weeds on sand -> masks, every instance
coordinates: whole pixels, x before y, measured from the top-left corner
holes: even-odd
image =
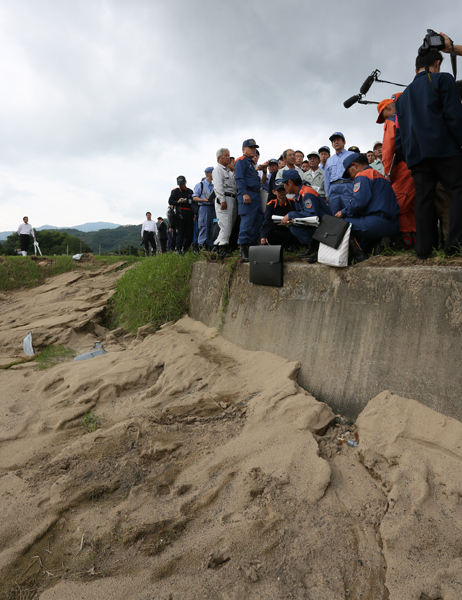
[[[192,264],[201,257],[188,251],[185,255],[170,253],[161,254],[142,261],[123,275],[116,283],[116,292],[111,301],[111,310],[110,327],[122,327],[126,330],[135,333],[139,327],[151,323],[158,327],[170,321],[178,320],[188,310],[189,302],[189,286]]]
[[[38,370],[44,370],[52,367],[61,362],[75,357],[76,353],[72,348],[60,345],[51,345],[40,351],[36,359]]]
[[[102,423],[102,419],[104,419],[104,413],[101,417],[97,415],[91,410],[84,414],[82,418],[82,425],[87,432],[90,433],[95,431],[100,428]]]

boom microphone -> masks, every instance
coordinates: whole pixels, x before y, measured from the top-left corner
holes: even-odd
[[[370,89],[375,79],[375,73],[367,77],[367,78],[364,82],[360,88],[360,92],[362,95],[366,95]]]
[[[344,102],[344,107],[348,109],[349,108],[360,100],[362,96],[363,95],[359,94],[351,97]]]

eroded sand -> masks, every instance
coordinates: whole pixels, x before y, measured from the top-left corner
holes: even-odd
[[[151,335],[147,329],[132,341],[121,332],[109,333],[98,325],[117,274],[103,270],[98,274],[66,274],[35,290],[0,297],[0,359],[5,363],[18,354],[18,342],[30,329],[39,344],[63,343],[84,352],[102,338],[109,354],[82,363],[66,362],[40,373],[31,362],[1,372],[0,429],[0,590],[6,598],[53,600],[264,599],[289,598],[319,600],[364,599],[421,600],[460,600],[462,593],[462,425],[415,402],[384,393],[372,400],[357,420],[358,450],[337,442],[340,435],[357,427],[333,422],[335,415],[296,384],[298,365],[269,353],[243,351],[187,317]],[[102,420],[102,428],[87,434],[82,425],[82,415],[92,409]]]

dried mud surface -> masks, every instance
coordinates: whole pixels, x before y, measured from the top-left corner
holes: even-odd
[[[282,599],[332,600],[351,599],[461,600],[462,593],[462,424],[412,401],[384,392],[371,400],[354,425],[343,420],[297,385],[298,365],[269,353],[244,351],[187,317],[153,334],[147,326],[135,337],[105,330],[100,323],[117,274],[107,269],[96,274],[66,274],[36,289],[3,295],[0,301],[0,360],[8,362],[18,354],[18,340],[30,330],[38,344],[62,343],[84,352],[99,338],[109,353],[84,362],[65,362],[39,373],[31,362],[1,373],[0,431],[0,598],[53,600]],[[99,429],[88,432],[81,419],[90,410],[99,418]]]

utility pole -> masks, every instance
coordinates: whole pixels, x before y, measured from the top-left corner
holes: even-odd
[[[99,244],[99,255],[101,255],[101,244]]]
[[[68,257],[69,253],[69,246],[67,243],[67,253],[66,253]]]

